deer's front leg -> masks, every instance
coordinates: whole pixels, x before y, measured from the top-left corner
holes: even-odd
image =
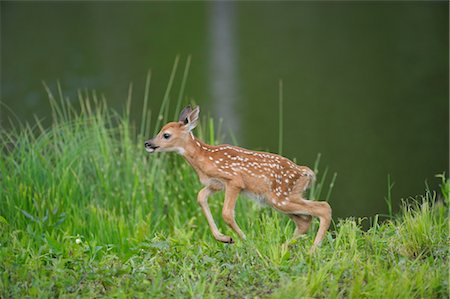
[[[238,188],[228,185],[226,186],[225,195],[225,199],[222,214],[224,221],[241,237],[239,238],[245,239],[246,237],[237,224],[235,220],[235,207],[236,201],[241,190]]]
[[[227,243],[233,243],[233,241],[231,237],[221,234],[216,225],[213,218],[207,201],[209,196],[210,195],[216,191],[210,189],[209,187],[206,187],[201,190],[198,194],[197,200],[202,209],[203,212],[208,222],[210,228],[212,232],[215,239],[222,242]]]

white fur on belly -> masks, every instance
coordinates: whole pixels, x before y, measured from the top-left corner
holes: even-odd
[[[246,196],[258,203],[258,204],[263,205],[263,206],[267,204],[266,202],[266,198],[262,195],[261,194],[257,194],[247,191],[243,191],[242,193]]]

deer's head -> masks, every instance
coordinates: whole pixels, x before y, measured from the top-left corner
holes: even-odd
[[[185,150],[185,146],[190,137],[190,133],[196,126],[198,121],[200,109],[199,106],[192,109],[189,105],[181,111],[178,122],[170,122],[165,125],[155,137],[146,141],[144,145],[147,152],[151,153],[158,152],[172,152],[174,151],[183,154]]]

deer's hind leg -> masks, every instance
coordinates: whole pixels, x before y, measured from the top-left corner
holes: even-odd
[[[293,220],[296,226],[293,237],[297,238],[302,235],[306,234],[310,226],[312,220],[312,216],[310,215],[302,215],[288,214],[287,216]]]
[[[298,216],[307,215],[311,216],[318,217],[320,221],[319,229],[316,235],[313,246],[312,251],[321,243],[330,225],[331,221],[331,213],[332,213],[330,205],[326,202],[320,201],[312,201],[304,199],[299,195],[294,197],[290,197],[281,204],[277,205],[276,209],[290,216]]]

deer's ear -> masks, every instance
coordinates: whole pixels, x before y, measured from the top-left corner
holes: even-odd
[[[188,124],[189,121],[188,118],[189,113],[193,111],[192,110],[191,106],[186,106],[181,112],[179,118],[179,122],[183,123],[184,125]]]
[[[187,121],[186,126],[188,131],[190,131],[194,129],[197,125],[199,117],[200,110],[199,106],[197,106],[188,113],[187,117]]]

